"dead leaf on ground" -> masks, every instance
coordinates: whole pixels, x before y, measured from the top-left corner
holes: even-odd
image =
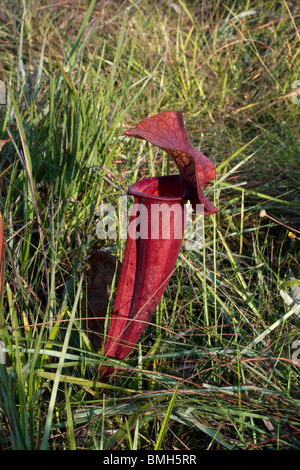
[[[102,344],[105,320],[110,296],[109,288],[113,282],[114,277],[116,274],[115,286],[116,291],[121,269],[121,262],[111,254],[98,250],[92,250],[88,262],[91,269],[90,282],[84,291],[81,307],[82,315],[84,319],[84,327],[88,337],[95,351],[99,350]]]
[[[12,140],[11,136],[9,139],[4,140],[0,140],[0,151],[1,151],[3,147],[6,143],[11,141]]]

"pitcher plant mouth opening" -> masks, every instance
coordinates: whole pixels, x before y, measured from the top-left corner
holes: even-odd
[[[134,203],[129,222],[126,247],[111,320],[104,344],[104,355],[109,358],[124,359],[133,351],[164,293],[175,267],[182,243],[185,224],[184,203],[189,200],[195,212],[199,207],[204,207],[204,214],[209,215],[219,211],[204,195],[201,186],[209,182],[216,175],[216,170],[212,162],[191,144],[180,112],[168,111],[141,120],[134,129],[125,131],[125,135],[143,139],[167,152],[174,160],[179,170],[179,175],[165,176],[144,179],[130,186],[128,194],[134,196]],[[114,372],[115,368],[102,366],[101,380],[105,380]],[[167,236],[163,228],[166,217],[168,219]]]

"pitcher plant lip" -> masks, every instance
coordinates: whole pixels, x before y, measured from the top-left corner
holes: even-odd
[[[192,145],[184,126],[182,114],[176,111],[168,111],[144,119],[133,129],[124,131],[126,135],[143,139],[167,152],[174,160],[181,174],[154,177],[141,180],[133,184],[128,190],[128,194],[134,196],[136,203],[141,206],[145,205],[146,211],[140,210],[139,221],[137,217],[137,211],[132,211],[129,224],[126,247],[113,311],[103,350],[107,357],[124,360],[134,349],[153,314],[168,284],[176,263],[182,243],[185,223],[184,202],[189,199],[194,210],[198,210],[198,204],[204,209],[204,215],[213,214],[219,211],[203,194],[201,186],[211,180],[216,175],[216,170],[212,162]],[[169,237],[163,237],[162,216],[156,220],[152,215],[152,209],[156,204],[159,211],[164,207],[169,208]],[[136,235],[138,226],[150,226],[149,222],[156,224],[155,228],[160,236],[144,237],[130,237],[130,225]],[[101,371],[101,380],[106,380],[115,369],[111,367],[102,366]],[[182,228],[179,237],[176,233],[178,228]],[[174,210],[175,205],[178,210]]]
[[[181,194],[182,192],[182,188],[180,175],[167,175],[165,176],[161,176],[150,178],[148,178],[138,181],[129,187],[128,194],[137,197],[146,197],[149,199],[156,200],[160,202],[165,201],[182,202],[183,198]],[[178,191],[178,195],[167,195],[161,194],[161,190],[159,187],[160,182],[173,184],[171,193],[172,192]],[[157,188],[153,194],[148,190],[152,188],[157,185]]]

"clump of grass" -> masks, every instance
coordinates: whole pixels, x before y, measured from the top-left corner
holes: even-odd
[[[20,449],[299,449],[299,355],[297,349],[299,334],[299,215],[299,105],[292,101],[299,62],[298,8],[292,3],[241,2],[234,4],[187,2],[142,2],[92,2],[61,8],[28,1],[18,13],[5,1],[1,13],[0,48],[6,50],[0,65],[1,79],[8,85],[7,106],[1,105],[0,138],[13,137],[1,152],[0,174],[2,183],[1,208],[5,225],[5,264],[0,312],[0,339],[5,345],[7,364],[0,366],[1,428],[0,447]],[[131,142],[123,137],[123,127],[134,124],[147,115],[170,109],[182,110],[194,144],[214,161],[219,172],[213,185],[205,190],[221,211],[205,221],[203,249],[182,252],[170,284],[148,329],[132,358],[117,365],[123,369],[117,382],[97,383],[98,365],[108,360],[93,350],[81,325],[80,298],[86,282],[85,255],[93,248],[109,250],[122,259],[125,241],[99,240],[96,235],[97,210],[101,201],[113,203],[137,178],[177,172],[168,157],[141,142]]]

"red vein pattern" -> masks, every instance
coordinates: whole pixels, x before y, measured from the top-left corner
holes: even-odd
[[[143,139],[167,152],[174,160],[180,172],[184,189],[183,197],[190,200],[194,209],[196,209],[196,204],[203,204],[204,208],[204,214],[209,215],[219,211],[203,194],[201,186],[213,179],[216,173],[215,165],[201,152],[194,147],[191,143],[183,121],[182,113],[175,111],[166,111],[140,121],[134,129],[125,130],[126,135]]]

